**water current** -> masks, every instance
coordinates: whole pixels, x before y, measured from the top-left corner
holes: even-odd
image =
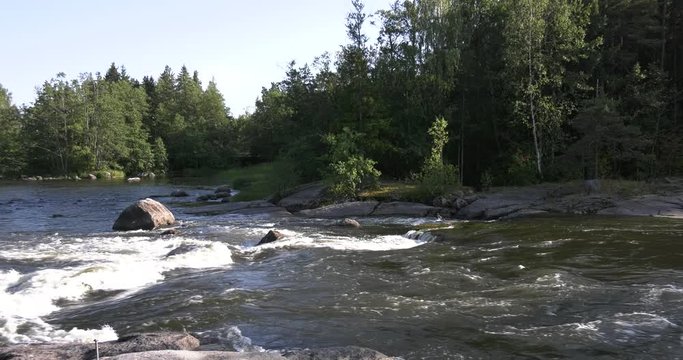
[[[683,359],[683,221],[668,219],[596,217],[548,217],[495,222],[469,222],[406,218],[361,218],[362,229],[336,227],[335,220],[231,215],[207,216],[184,215],[178,199],[160,197],[180,219],[179,236],[162,237],[156,232],[113,232],[111,226],[121,210],[139,198],[168,194],[176,187],[163,184],[111,184],[99,183],[15,183],[0,185],[0,344],[20,343],[105,341],[138,331],[185,330],[197,335],[209,350],[267,351],[297,348],[358,345],[407,359]],[[287,235],[284,241],[255,248],[255,243],[271,229],[280,229]],[[167,256],[170,251],[183,245],[189,252]],[[425,234],[419,229],[440,227]],[[189,193],[202,192],[187,186]]]

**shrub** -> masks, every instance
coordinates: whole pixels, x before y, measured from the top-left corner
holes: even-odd
[[[443,147],[448,143],[447,121],[442,117],[437,117],[428,131],[432,139],[432,148],[429,157],[426,159],[421,171],[417,177],[418,183],[415,196],[423,200],[430,200],[435,197],[446,193],[459,185],[458,180],[458,168],[452,164],[444,163],[443,158]]]
[[[349,199],[357,197],[358,192],[362,189],[376,187],[381,173],[375,168],[376,162],[361,155],[351,155],[348,159],[331,164],[333,184],[331,187],[331,192],[334,197],[344,199]]]

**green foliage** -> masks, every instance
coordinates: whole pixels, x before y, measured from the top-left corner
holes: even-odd
[[[352,199],[357,197],[359,192],[363,189],[376,187],[381,173],[375,167],[376,161],[367,158],[361,154],[357,144],[360,140],[361,134],[352,131],[348,128],[344,128],[342,132],[336,135],[327,135],[326,140],[330,147],[329,154],[330,166],[329,179],[332,184],[331,188],[331,192],[336,199]]]
[[[504,181],[505,185],[514,185],[518,186],[534,184],[538,182],[538,175],[533,157],[521,150],[517,150],[513,155],[508,164],[505,174]]]
[[[447,128],[448,124],[446,120],[442,117],[437,117],[428,130],[428,134],[432,137],[432,145],[430,155],[426,158],[418,179],[417,196],[425,200],[430,200],[437,196],[444,194],[458,186],[458,170],[454,165],[443,162],[443,150],[449,139]]]
[[[9,92],[0,85],[0,176],[9,175],[18,176],[25,165],[25,160],[21,142],[21,115],[18,109],[12,104]]]

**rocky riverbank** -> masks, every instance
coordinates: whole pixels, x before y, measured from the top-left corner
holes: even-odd
[[[545,184],[522,187],[503,187],[484,192],[475,193],[467,190],[439,197],[429,204],[401,201],[383,201],[370,199],[362,201],[354,201],[325,205],[330,202],[325,197],[325,186],[319,183],[303,185],[284,198],[247,202],[207,203],[203,205],[184,209],[184,213],[198,215],[239,214],[249,215],[256,214],[265,214],[284,217],[295,216],[318,218],[336,218],[382,216],[439,217],[469,220],[494,220],[539,215],[551,215],[555,214],[655,216],[660,217],[683,218],[683,179],[667,179],[659,183],[648,184],[647,188],[629,192],[611,188],[587,193],[582,183]]]
[[[186,333],[161,332],[132,335],[124,337],[117,341],[87,344],[63,344],[19,345],[11,346],[0,349],[0,360],[8,359],[19,360],[37,359],[46,360],[90,360],[98,358],[104,360],[143,360],[147,359],[186,360],[274,360],[278,359],[299,360],[309,359],[324,360],[343,359],[374,360],[393,359],[374,350],[352,346],[316,349],[302,349],[282,351],[254,352],[219,351],[203,351],[200,342],[196,337]]]

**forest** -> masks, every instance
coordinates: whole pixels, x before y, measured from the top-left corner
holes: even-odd
[[[0,174],[7,178],[29,175],[69,175],[116,169],[130,175],[151,171],[175,176],[187,169],[223,169],[267,162],[283,163],[292,184],[330,177],[339,182],[347,181],[352,190],[370,178],[414,179],[429,173],[443,181],[473,186],[515,185],[588,178],[646,179],[683,174],[683,0],[397,0],[391,7],[369,15],[361,0],[352,0],[354,10],[346,16],[347,41],[336,54],[323,54],[306,65],[291,63],[282,78],[263,88],[252,113],[232,115],[214,81],[205,85],[184,66],[176,74],[168,65],[160,75],[134,79],[127,74],[125,67],[112,64],[105,73],[85,73],[72,80],[61,73],[38,88],[35,103],[20,107],[13,105],[9,90],[0,87]],[[376,40],[367,36],[370,26],[379,30]]]

